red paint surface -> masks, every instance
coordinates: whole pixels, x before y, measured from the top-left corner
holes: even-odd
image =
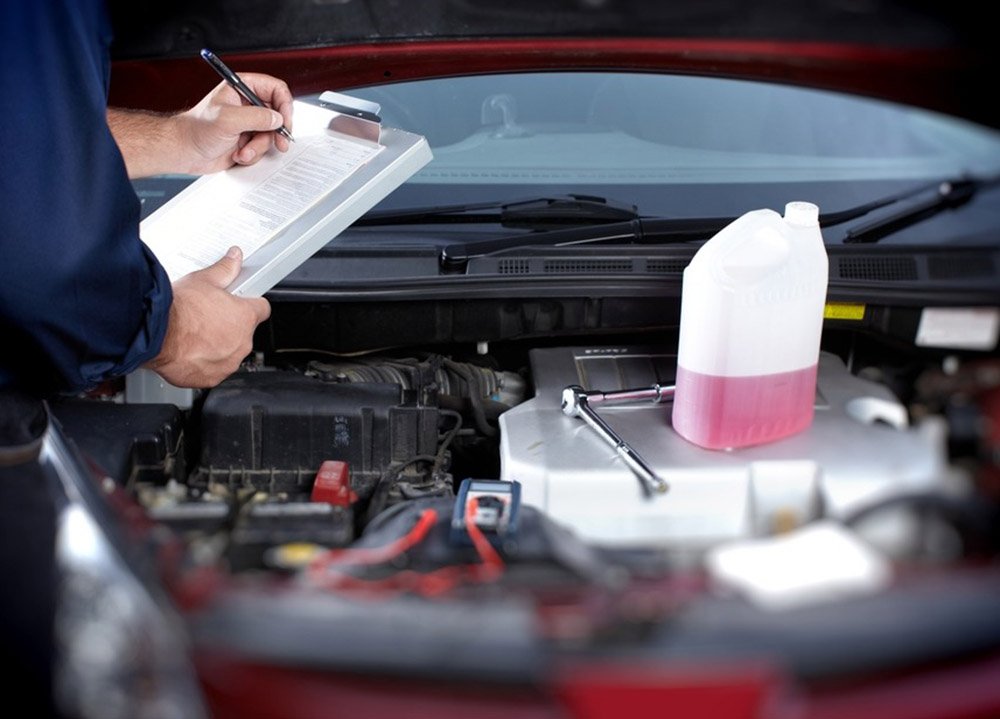
[[[673,666],[615,665],[611,664],[575,668],[559,677],[557,689],[561,701],[570,711],[569,716],[580,719],[659,719],[665,717],[704,717],[708,719],[765,719],[776,716],[772,711],[779,708],[785,691],[782,676],[771,667],[749,663],[743,665],[719,662],[711,665],[696,663]]]
[[[230,55],[225,59],[235,70],[264,72],[286,79],[295,95],[414,79],[512,71],[559,70],[611,70],[662,71],[786,82],[873,95],[948,112],[982,100],[970,80],[981,59],[954,51],[801,42],[634,38],[484,39],[468,41],[421,41],[380,43]],[[173,111],[194,104],[219,80],[198,56],[189,58],[121,61],[112,68],[111,105]]]
[[[557,671],[540,687],[470,684],[447,680],[422,681],[415,678],[350,676],[294,667],[262,666],[232,656],[198,652],[198,668],[213,719],[347,717],[371,719],[432,716],[436,719],[518,719],[671,716],[825,719],[838,716],[859,719],[970,719],[1000,716],[1000,656],[901,678],[881,679],[862,686],[813,693],[790,685],[777,671],[758,667],[725,667],[715,662],[687,668],[644,664],[633,669],[593,665]],[[225,59],[239,71],[254,70],[287,79],[295,95],[412,79],[497,72],[571,69],[661,71],[778,81],[877,96],[944,111],[963,108],[971,95],[989,96],[962,79],[974,61],[958,53],[810,43],[632,39],[494,40],[389,43],[230,55]],[[189,106],[201,98],[218,80],[199,57],[164,60],[136,60],[114,64],[110,99],[113,105],[168,110]]]
[[[991,656],[950,667],[820,691],[797,686],[777,668],[758,663],[688,662],[631,664],[594,662],[556,668],[543,686],[531,686],[465,682],[447,678],[428,680],[386,676],[361,676],[255,665],[234,657],[202,653],[199,658],[199,672],[213,719],[334,719],[343,718],[388,719],[432,717],[436,719],[640,719],[670,717],[728,719],[994,719],[1000,715],[1000,656]]]
[[[212,719],[424,719],[570,719],[564,710],[541,691],[529,687],[450,680],[446,677],[421,681],[405,677],[370,677],[340,673],[267,667],[240,662],[231,657],[201,655],[198,667]]]

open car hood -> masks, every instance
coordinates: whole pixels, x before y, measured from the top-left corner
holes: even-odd
[[[130,612],[114,594],[117,565],[91,563],[88,542],[67,542],[67,555],[89,573],[61,638],[78,659],[82,697],[114,696],[83,681],[102,676],[116,691],[128,676],[144,697],[163,645],[188,661],[214,717],[314,717],[335,706],[343,715],[594,719],[664,715],[907,719],[997,715],[1000,704],[1000,539],[996,488],[1000,486],[1000,300],[996,134],[909,110],[922,107],[998,129],[990,91],[998,62],[987,25],[961,2],[875,0],[650,2],[642,0],[178,0],[109,0],[113,30],[110,104],[166,111],[193,105],[219,81],[198,54],[210,47],[234,67],[282,77],[298,100],[328,90],[382,98],[384,126],[433,138],[438,171],[394,192],[383,212],[333,238],[267,295],[273,309],[242,368],[216,388],[178,391],[138,374],[52,406],[58,430],[46,459],[105,528],[108,542],[156,592]],[[786,440],[728,452],[695,447],[675,432],[663,390],[677,379],[682,281],[700,242],[737,209],[817,198],[837,240],[849,219],[900,231],[881,245],[828,242],[829,287],[816,381],[814,424]],[[751,107],[746,95],[706,91],[704,77],[752,80],[851,93],[905,104],[869,133],[867,115],[768,91]],[[629,224],[634,233],[603,238],[591,227],[505,226],[482,215],[573,204]],[[988,179],[941,182],[933,151],[891,153],[901,138],[940,138],[942,130],[969,141],[941,166],[994,168]],[[615,433],[671,484],[667,496],[644,497]],[[147,213],[191,178],[167,175],[135,187]],[[140,649],[87,651],[94,615]],[[687,140],[725,113],[717,144]],[[167,610],[157,623],[140,610],[162,594]],[[494,518],[496,548],[469,520]],[[662,219],[663,242],[640,242],[646,229]],[[527,243],[580,229],[574,243]],[[808,129],[808,140],[796,145],[788,127]]]
[[[899,0],[830,1],[790,5],[776,0],[751,3],[728,0],[705,2],[642,3],[637,0],[563,0],[541,4],[528,0],[513,0],[499,4],[482,0],[435,0],[417,3],[386,0],[289,1],[280,3],[232,0],[167,3],[111,1],[110,5],[115,33],[112,101],[127,105],[133,98],[128,88],[142,87],[145,79],[163,88],[158,109],[172,109],[196,102],[207,87],[203,68],[198,67],[198,49],[207,46],[238,61],[252,54],[257,69],[287,78],[297,95],[331,89],[331,79],[344,87],[474,72],[576,68],[647,70],[789,82],[818,88],[847,91],[951,113],[992,127],[1000,127],[1000,115],[984,90],[998,68],[997,54],[990,51],[989,29],[968,3],[903,2]]]

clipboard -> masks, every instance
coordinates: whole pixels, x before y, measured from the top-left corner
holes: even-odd
[[[332,189],[322,189],[316,199],[284,221],[272,234],[253,224],[252,231],[263,233],[249,251],[245,247],[242,272],[228,288],[235,296],[260,297],[346,228],[433,159],[430,148],[424,136],[382,125],[378,105],[335,92],[326,92],[311,100],[296,100],[296,111],[308,115],[313,134],[301,137],[297,122],[295,134],[298,143],[314,140],[323,133],[328,140],[342,142],[342,149],[357,150],[366,159],[339,179]],[[288,160],[275,150],[253,166],[239,167],[199,178],[140,223],[140,235],[168,271],[171,281],[220,259],[229,245],[243,243],[212,237],[220,243],[217,248],[201,238],[215,228],[223,228],[239,213],[248,222],[257,222],[252,213],[241,211],[253,191],[267,195],[267,182],[280,182],[291,161],[309,163],[311,149],[292,148]],[[203,250],[205,257],[193,256]]]
[[[423,136],[382,124],[377,104],[334,92],[326,92],[311,100],[295,100],[327,113],[325,131],[378,150],[362,163],[250,253],[245,252],[242,271],[228,288],[235,296],[260,297],[433,159],[430,147]],[[244,172],[264,163],[266,156],[257,165],[232,169],[199,178],[159,208],[140,223],[140,236],[164,264],[172,281],[179,279],[180,268],[172,273],[166,261],[175,251],[177,238],[171,233],[183,225],[184,213],[192,199],[214,188],[209,185],[217,175]],[[173,386],[153,371],[140,368],[126,376],[125,402],[130,403],[171,403],[183,408],[192,407],[195,390]],[[215,259],[206,258],[205,267],[224,255],[224,249]],[[220,207],[221,221],[225,221],[225,207]]]

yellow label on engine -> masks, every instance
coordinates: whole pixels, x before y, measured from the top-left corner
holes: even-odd
[[[866,305],[862,303],[842,303],[833,302],[825,304],[824,313],[824,318],[826,319],[859,321],[864,319],[865,309]]]

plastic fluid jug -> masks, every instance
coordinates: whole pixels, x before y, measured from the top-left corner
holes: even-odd
[[[722,229],[699,249],[683,274],[678,366],[672,416],[673,428],[688,441],[709,449],[736,448],[770,442],[802,431],[812,423],[820,342],[828,276],[828,260],[818,221],[818,206],[807,202],[789,202],[783,217],[769,208],[748,212]]]

